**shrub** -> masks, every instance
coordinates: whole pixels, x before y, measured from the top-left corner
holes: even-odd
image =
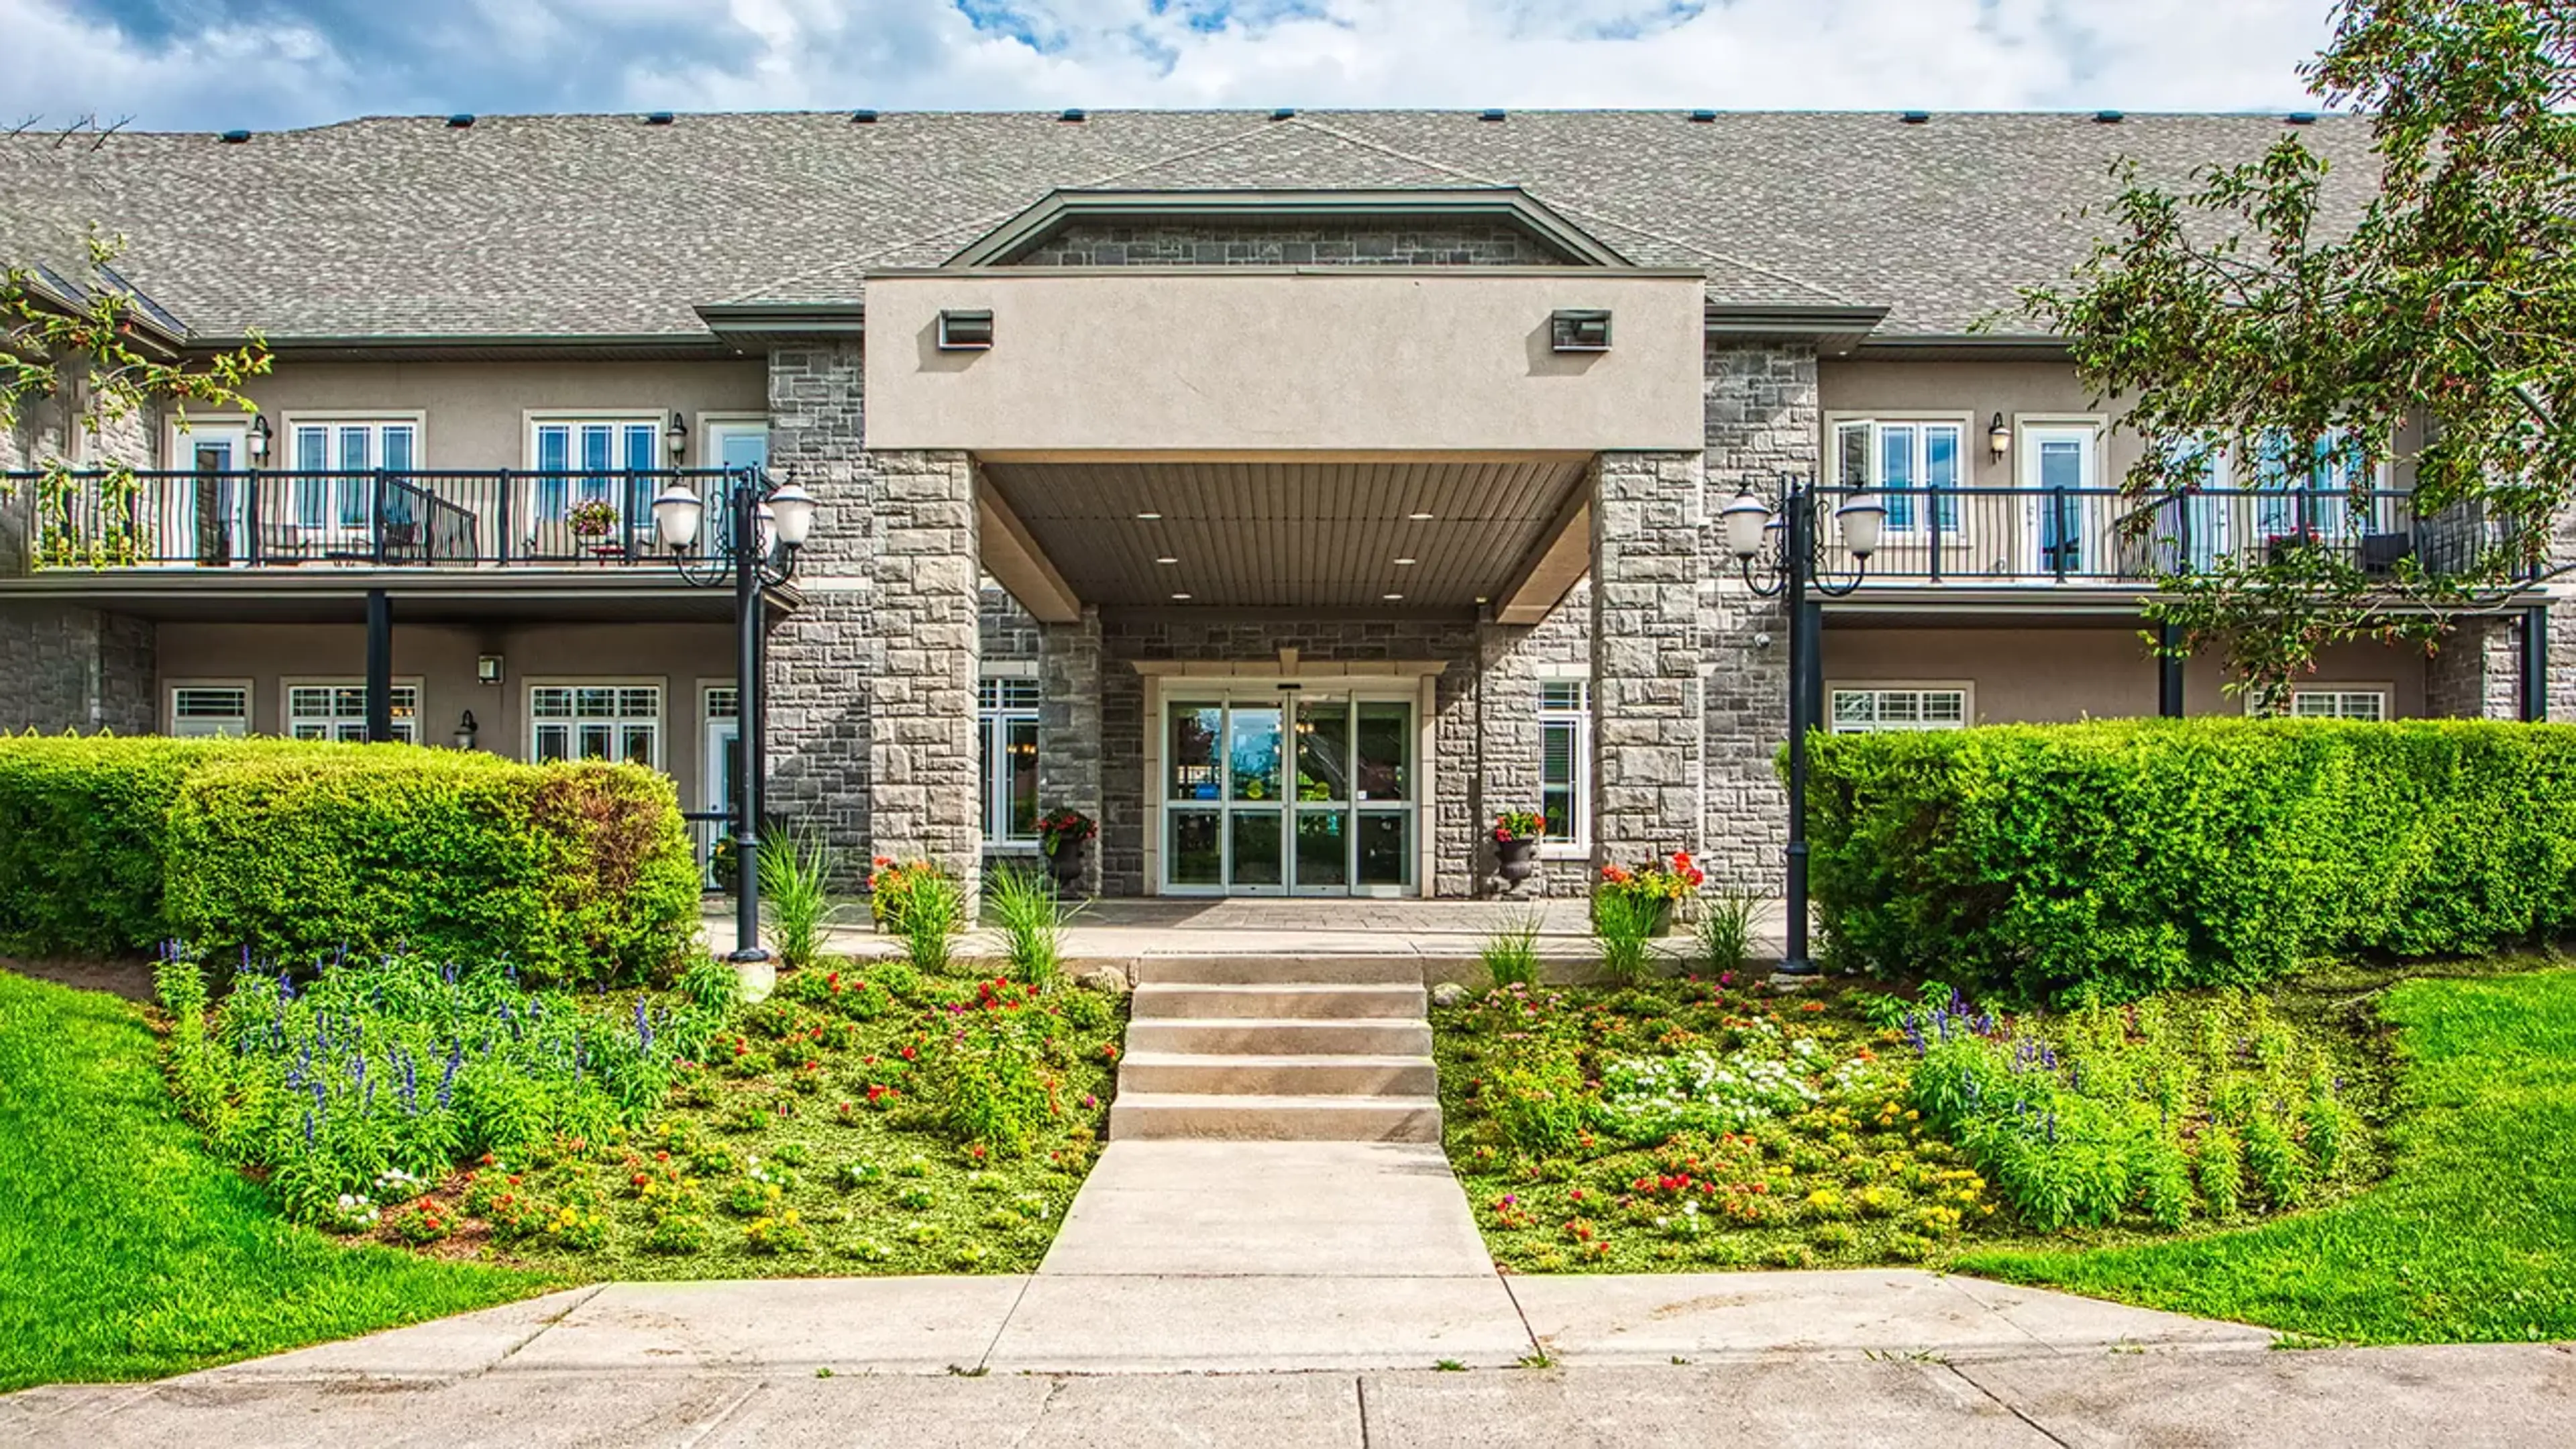
[[[1761,897],[1741,890],[1724,889],[1703,897],[1694,930],[1701,967],[1712,975],[1742,970],[1751,956],[1754,918],[1761,904]]]
[[[1005,864],[995,869],[988,878],[987,899],[1005,934],[1012,979],[1025,984],[1049,985],[1061,976],[1062,927],[1071,914],[1062,902],[1050,877],[1028,866]]]
[[[918,972],[945,973],[950,961],[949,936],[964,926],[964,899],[956,883],[934,864],[924,861],[897,864],[881,861],[871,881],[871,906],[880,924],[905,937],[907,962]]]
[[[1855,964],[1898,976],[1937,974],[2028,999],[2128,998],[2171,987],[2260,983],[2332,954],[2364,950],[2411,956],[2463,953],[2576,931],[2576,728],[2468,721],[2378,724],[2209,718],[1818,737],[1810,802],[1816,895],[1825,932]]]
[[[291,961],[343,949],[364,953],[403,948],[448,961],[510,960],[535,984],[633,978],[675,967],[697,934],[698,877],[670,781],[641,768],[602,764],[522,765],[476,754],[375,745],[257,752],[206,763],[183,782],[169,816],[166,908],[173,932],[209,953]]]
[[[764,839],[757,864],[763,906],[781,962],[792,970],[804,970],[820,960],[822,934],[835,912],[828,899],[828,883],[838,870],[837,854],[818,830],[792,829]]]
[[[1479,960],[1488,972],[1490,984],[1495,990],[1513,985],[1536,986],[1541,980],[1541,965],[1537,949],[1541,920],[1536,910],[1517,910],[1506,916],[1479,948]]]
[[[1591,903],[1591,916],[1603,973],[1612,983],[1633,984],[1646,977],[1652,956],[1651,938],[1669,904],[1647,895],[1606,885],[1596,890]]]

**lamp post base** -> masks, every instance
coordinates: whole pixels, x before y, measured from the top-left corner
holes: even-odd
[[[1820,966],[1810,958],[1801,957],[1782,960],[1775,969],[1775,974],[1796,977],[1814,977],[1822,974]]]
[[[774,990],[776,978],[776,958],[765,950],[753,949],[733,952],[725,959],[737,974],[741,999],[746,1003],[757,1003],[766,999]]]

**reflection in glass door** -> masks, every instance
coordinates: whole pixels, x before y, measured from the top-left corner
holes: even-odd
[[[1407,700],[1371,700],[1350,695],[1276,691],[1254,699],[1176,701],[1166,708],[1163,887],[1178,893],[1283,894],[1402,894],[1414,881],[1416,817],[1413,706]]]

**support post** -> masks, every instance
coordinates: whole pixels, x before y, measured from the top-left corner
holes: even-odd
[[[775,970],[769,954],[761,945],[759,931],[758,803],[755,796],[762,771],[755,759],[763,699],[761,687],[761,590],[757,493],[753,473],[729,474],[725,485],[732,538],[738,636],[738,707],[745,744],[742,777],[737,783],[735,835],[738,875],[736,901],[736,947],[729,959],[742,977],[746,999],[756,1000],[766,996]]]
[[[2549,642],[2550,636],[2548,606],[2544,603],[2534,605],[2523,613],[2521,628],[2522,659],[2520,671],[2521,717],[2525,722],[2543,722],[2547,717]]]
[[[2158,643],[2159,715],[2164,718],[2182,718],[2185,713],[2185,659],[2176,651],[2180,641],[2179,627],[2170,622],[2159,623]]]
[[[370,589],[366,596],[366,736],[369,743],[386,743],[393,739],[391,704],[392,671],[390,599],[385,589]]]

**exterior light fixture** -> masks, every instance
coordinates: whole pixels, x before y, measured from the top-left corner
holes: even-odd
[[[1400,601],[1405,597],[1401,592],[1387,592],[1382,595],[1382,599],[1389,602]]]
[[[677,410],[673,411],[666,437],[666,445],[669,453],[675,459],[685,457],[689,431],[684,415]]]
[[[470,751],[474,749],[479,727],[472,711],[466,710],[451,738],[453,745],[458,751]]]
[[[702,519],[704,504],[696,493],[675,479],[672,484],[652,501],[651,510],[656,537],[676,552],[685,553],[694,545]]]
[[[1188,592],[1173,592],[1169,597],[1175,601],[1189,601],[1193,596]]]
[[[1400,567],[1413,566],[1417,564],[1418,559],[1409,557],[1398,557],[1392,560],[1394,565]]]
[[[504,680],[504,657],[496,654],[479,655],[476,662],[476,676],[479,683],[486,685],[500,685]]]
[[[1988,432],[1988,441],[1991,454],[1995,461],[2002,460],[2011,448],[2012,434],[1999,410],[1993,415]]]
[[[1407,514],[1409,521],[1432,521],[1436,515],[1427,511],[1418,511]]]
[[[778,543],[789,549],[801,548],[808,538],[816,513],[816,499],[794,479],[792,467],[787,481],[771,493],[767,502]]]
[[[1134,516],[1141,521],[1159,521],[1163,515],[1158,511],[1148,510],[1139,512]]]
[[[254,415],[246,442],[248,454],[254,462],[266,460],[273,437],[273,429],[265,414]]]
[[[994,314],[989,310],[942,310],[938,317],[937,347],[944,351],[971,351],[990,350],[994,341]]]
[[[1551,318],[1551,349],[1560,353],[1588,353],[1609,351],[1611,343],[1611,313],[1606,310],[1560,309],[1553,312]]]
[[[1176,556],[1158,556],[1155,561],[1159,566],[1175,566],[1179,561]]]

